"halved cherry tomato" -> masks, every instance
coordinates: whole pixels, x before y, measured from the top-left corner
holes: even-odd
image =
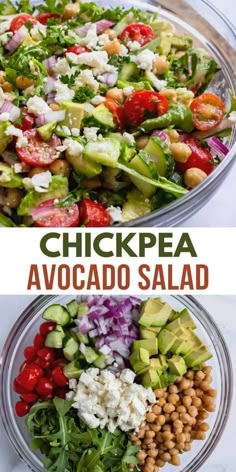
[[[48,20],[54,18],[55,18],[59,19],[60,17],[61,16],[55,13],[44,13],[40,14],[37,18],[37,19],[41,24],[46,25]]]
[[[51,366],[51,362],[47,361],[44,360],[39,357],[38,357],[34,360],[34,364],[35,364],[41,368],[45,370],[49,369]]]
[[[41,334],[37,333],[34,339],[33,343],[35,347],[36,348],[37,348],[36,350],[41,348],[44,347],[45,339]]]
[[[30,410],[30,405],[24,401],[18,401],[15,406],[15,410],[18,417],[22,417],[28,414]]]
[[[53,390],[53,385],[51,381],[47,378],[45,377],[41,377],[43,378],[40,378],[37,384],[36,389],[37,393],[42,397],[47,397],[47,396],[52,394]]]
[[[188,159],[187,162],[183,163],[176,162],[176,168],[182,175],[187,170],[191,168],[198,168],[205,172],[208,176],[214,169],[213,158],[209,150],[201,146],[198,140],[190,137],[183,140],[184,143],[188,145],[192,149],[192,153]]]
[[[79,205],[80,206],[81,224],[85,225],[87,227],[105,227],[109,226],[110,222],[110,217],[108,213],[105,208],[101,205],[89,199],[82,199]]]
[[[206,131],[213,129],[221,123],[223,119],[225,111],[225,105],[221,98],[216,95],[212,93],[206,93],[201,95],[193,100],[190,106],[190,108],[193,114],[193,118],[195,127],[199,130]]]
[[[59,387],[63,387],[67,385],[68,385],[68,380],[66,376],[64,375],[63,370],[61,366],[56,366],[52,371],[52,379],[55,384]]]
[[[120,40],[125,42],[127,44],[128,41],[136,41],[142,46],[146,44],[154,39],[154,32],[152,28],[148,25],[142,24],[143,23],[139,23],[135,24],[131,24],[126,27],[122,32],[119,37]]]
[[[64,387],[60,387],[58,388],[57,388],[55,392],[55,396],[59,397],[60,398],[65,399],[66,395],[68,392],[68,388]]]
[[[42,167],[50,165],[54,160],[58,158],[60,153],[56,148],[61,145],[61,141],[54,133],[49,142],[43,141],[36,129],[34,129],[23,132],[23,136],[27,139],[28,143],[25,147],[16,147],[16,151],[19,159],[29,165],[33,166]]]
[[[117,126],[117,127],[119,130],[123,130],[125,127],[125,121],[124,108],[114,100],[110,98],[106,98],[104,102],[104,104],[109,110],[113,115],[114,121]]]
[[[29,114],[26,107],[24,107],[21,111],[22,114],[21,125],[16,125],[14,126],[23,131],[31,130],[33,128],[35,120],[33,115]]]
[[[15,377],[13,384],[13,388],[14,392],[19,393],[17,394],[21,395],[25,393],[28,393],[26,389],[18,384],[17,380]]]
[[[40,334],[45,337],[46,337],[48,333],[54,330],[56,326],[56,323],[52,322],[45,322],[41,324],[40,329]]]
[[[37,348],[34,346],[29,346],[24,349],[24,354],[25,358],[28,362],[32,360],[36,355],[37,351]]]
[[[55,354],[53,349],[52,348],[44,347],[39,350],[38,349],[37,355],[38,357],[46,362],[48,362],[52,363],[55,359]]]
[[[33,393],[25,393],[21,395],[22,400],[30,404],[35,403],[38,399],[38,395],[32,392]]]
[[[30,21],[33,24],[37,24],[37,19],[28,14],[21,14],[19,15],[18,15],[14,18],[13,19],[10,26],[10,30],[13,34],[14,33],[18,30],[26,23]]]
[[[50,199],[39,204],[37,208],[33,211],[32,215],[34,219],[35,226],[42,227],[77,227],[79,223],[79,209],[77,204],[75,203],[68,207],[62,207],[58,208],[54,205],[56,199]],[[58,198],[56,200],[58,203]]]
[[[71,46],[65,50],[64,55],[65,57],[67,53],[72,53],[78,55],[79,55],[86,52],[91,52],[91,48],[90,50],[89,48],[84,46],[74,45],[75,46]]]
[[[124,106],[125,115],[127,124],[131,126],[138,126],[147,118],[153,118],[167,113],[169,107],[167,99],[160,93],[154,91],[142,90],[136,91],[126,99]]]
[[[26,390],[30,392],[33,391],[37,383],[38,379],[38,378],[34,370],[29,368],[28,365],[24,370],[19,373],[16,379],[17,383],[21,386]]]
[[[43,377],[44,373],[42,368],[34,362],[32,363],[30,363],[26,366],[30,369],[33,370],[35,374],[37,377],[38,378]]]
[[[58,366],[62,366],[62,367],[66,365],[67,363],[66,359],[64,358],[59,358],[55,360],[52,365],[52,368],[54,368]]]

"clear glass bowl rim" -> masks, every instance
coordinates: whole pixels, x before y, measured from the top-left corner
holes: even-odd
[[[174,295],[167,297],[185,305],[194,315],[198,319],[210,338],[214,345],[220,370],[221,386],[221,395],[219,409],[214,426],[208,438],[204,444],[200,452],[181,472],[196,472],[205,462],[211,454],[217,445],[222,435],[226,425],[229,414],[232,399],[233,383],[233,372],[230,354],[225,341],[216,323],[206,309],[192,296],[184,296]],[[7,380],[10,375],[8,367],[14,345],[14,341],[26,330],[28,324],[46,304],[59,302],[65,295],[47,295],[38,297],[29,304],[19,317],[10,332],[3,348],[0,364],[1,368],[0,373],[0,392],[1,414],[3,425],[8,438],[15,450],[32,471],[40,472],[44,469],[35,464],[33,454],[29,457],[27,449],[21,437],[10,420],[10,417],[7,411],[9,393]]]

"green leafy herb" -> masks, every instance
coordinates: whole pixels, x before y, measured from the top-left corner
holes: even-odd
[[[71,76],[67,75],[61,75],[60,77],[60,81],[65,84],[66,84],[70,87],[72,87],[74,84],[77,77],[79,76],[80,72],[78,71],[74,72],[76,73],[69,75]]]
[[[74,102],[80,103],[84,103],[95,96],[94,92],[91,90],[89,86],[83,86],[76,90],[75,95],[73,99]]]
[[[72,191],[67,195],[67,196],[59,201],[55,206],[57,208],[65,207],[69,207],[75,203],[79,202],[83,197],[86,192],[82,189],[76,189]]]
[[[236,96],[235,98],[231,92],[229,92],[230,94],[230,108],[227,113],[227,115],[228,117],[231,113],[236,111]]]
[[[47,12],[52,13],[62,14],[64,9],[65,5],[71,1],[69,0],[45,0],[42,5],[37,6],[37,10],[41,13]]]
[[[0,15],[4,15],[3,16],[7,15],[11,15],[16,13],[17,11],[15,7],[11,1],[9,0],[5,0],[5,1],[0,3]]]

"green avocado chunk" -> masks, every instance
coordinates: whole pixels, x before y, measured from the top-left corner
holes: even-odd
[[[81,125],[84,115],[84,105],[79,103],[69,102],[65,102],[61,105],[65,110],[66,114],[64,120],[60,122],[60,126],[65,126],[71,129],[73,128],[80,129]]]
[[[205,362],[211,358],[212,358],[212,355],[208,350],[205,345],[202,346],[188,353],[184,358],[184,360],[187,366],[192,368],[197,366]]]
[[[51,139],[52,134],[55,128],[57,123],[55,122],[50,122],[38,128],[37,127],[37,132],[38,132],[43,140],[47,142]]]
[[[129,361],[134,371],[138,374],[140,374],[144,372],[149,368],[150,364],[149,352],[147,349],[141,348],[139,350],[132,353],[129,358]]]
[[[181,376],[185,374],[187,371],[187,367],[183,357],[177,355],[175,355],[170,358],[170,359],[167,360],[170,372],[170,373]]]
[[[157,372],[153,367],[149,368],[147,372],[143,374],[142,379],[142,383],[144,387],[149,388],[147,387],[157,388],[160,382],[160,380],[159,376]]]
[[[88,142],[84,149],[84,155],[83,153],[84,158],[106,166],[115,168],[117,164],[120,154],[121,148],[120,143],[117,139],[111,138],[104,138],[100,140],[95,142]]]
[[[170,351],[174,343],[176,342],[177,338],[174,334],[170,332],[165,329],[163,329],[160,333],[158,337],[158,341],[159,349],[160,352],[165,355],[166,354]]]
[[[157,334],[154,332],[148,329],[141,327],[140,327],[139,331],[141,339],[145,339],[143,340],[149,339],[156,338]]]
[[[7,164],[0,162],[0,187],[13,188],[18,188],[23,186],[22,182],[22,178],[14,172],[14,170]]]
[[[160,327],[165,326],[172,312],[172,307],[166,303],[162,303],[159,298],[150,298],[141,304],[141,308],[139,322],[141,325],[148,328],[149,326]]]
[[[156,338],[151,338],[153,339],[140,340],[134,341],[132,345],[132,349],[134,351],[132,352],[139,351],[140,348],[144,348],[144,349],[148,350],[150,356],[156,355],[158,352],[158,339]]]

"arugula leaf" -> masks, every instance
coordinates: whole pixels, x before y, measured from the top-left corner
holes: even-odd
[[[65,6],[68,3],[70,3],[70,0],[45,0],[42,5],[37,6],[37,11],[41,13],[47,12],[52,13],[62,14]]]
[[[59,201],[55,206],[57,208],[65,207],[69,207],[75,203],[79,202],[87,192],[84,190],[80,189],[76,189],[76,190],[71,191],[67,196]]]
[[[76,90],[75,95],[73,99],[73,102],[80,103],[84,103],[95,96],[95,93],[91,90],[89,86],[85,85],[87,86],[83,86]]]
[[[64,400],[60,398],[56,397],[55,397],[53,401],[54,404],[56,408],[58,415],[64,417],[70,409],[72,405],[73,402],[68,400]]]

